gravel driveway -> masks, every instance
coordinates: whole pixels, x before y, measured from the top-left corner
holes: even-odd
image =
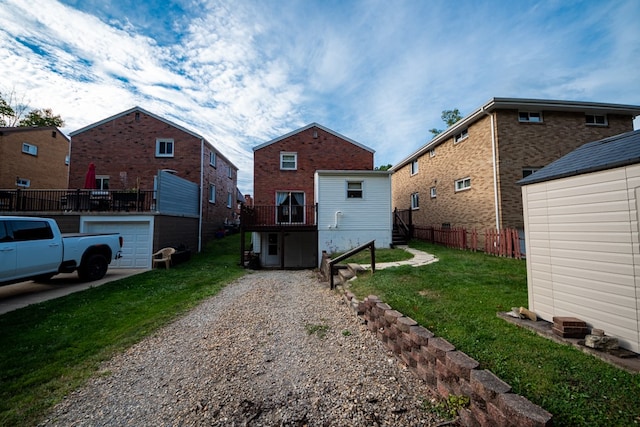
[[[349,307],[310,271],[257,271],[249,274],[229,285],[216,296],[206,301],[175,322],[104,364],[97,376],[54,408],[42,425],[53,426],[353,426],[401,426],[434,425],[441,421],[421,407],[431,396],[426,386],[403,367],[365,327]]]

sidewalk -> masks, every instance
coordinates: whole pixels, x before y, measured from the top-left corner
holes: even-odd
[[[405,265],[409,265],[415,267],[426,265],[438,261],[436,257],[428,253],[418,250],[409,247],[404,245],[396,247],[402,249],[414,255],[414,257],[410,259],[396,262],[376,263],[376,270]],[[371,264],[361,264],[362,267],[366,269],[371,269]]]
[[[102,284],[117,280],[147,271],[147,269],[109,269],[105,277],[99,280],[90,282],[84,282],[79,279],[76,273],[65,273],[54,276],[50,281],[43,283],[31,281],[27,281],[3,286],[0,287],[0,314],[2,314],[37,303],[67,295],[71,293],[102,285]]]

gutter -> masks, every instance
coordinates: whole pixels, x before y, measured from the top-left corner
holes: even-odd
[[[491,134],[492,156],[493,181],[494,195],[494,207],[496,226],[496,230],[499,231],[500,229],[500,219],[499,214],[500,214],[498,193],[497,176],[497,169],[496,148],[495,133],[494,118],[494,114],[489,112],[485,110],[485,107],[481,107],[480,111],[484,113],[490,117]]]

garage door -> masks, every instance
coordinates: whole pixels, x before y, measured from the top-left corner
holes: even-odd
[[[124,244],[122,250],[122,258],[111,263],[110,268],[151,268],[152,240],[152,229],[151,222],[147,220],[145,221],[92,222],[84,221],[84,231],[88,233],[120,233],[124,239]]]

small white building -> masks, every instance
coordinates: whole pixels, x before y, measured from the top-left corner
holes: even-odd
[[[529,308],[545,320],[552,321],[553,316],[573,316],[585,321],[589,327],[603,329],[607,335],[618,338],[621,347],[640,353],[640,249],[639,226],[640,200],[640,130],[638,130],[586,144],[521,181],[523,202],[527,260],[528,296]]]
[[[317,218],[318,240],[318,266],[324,251],[331,253],[347,251],[375,239],[375,248],[389,248],[392,242],[391,175],[389,171],[365,170],[318,170],[314,176],[314,191],[318,209]]]

